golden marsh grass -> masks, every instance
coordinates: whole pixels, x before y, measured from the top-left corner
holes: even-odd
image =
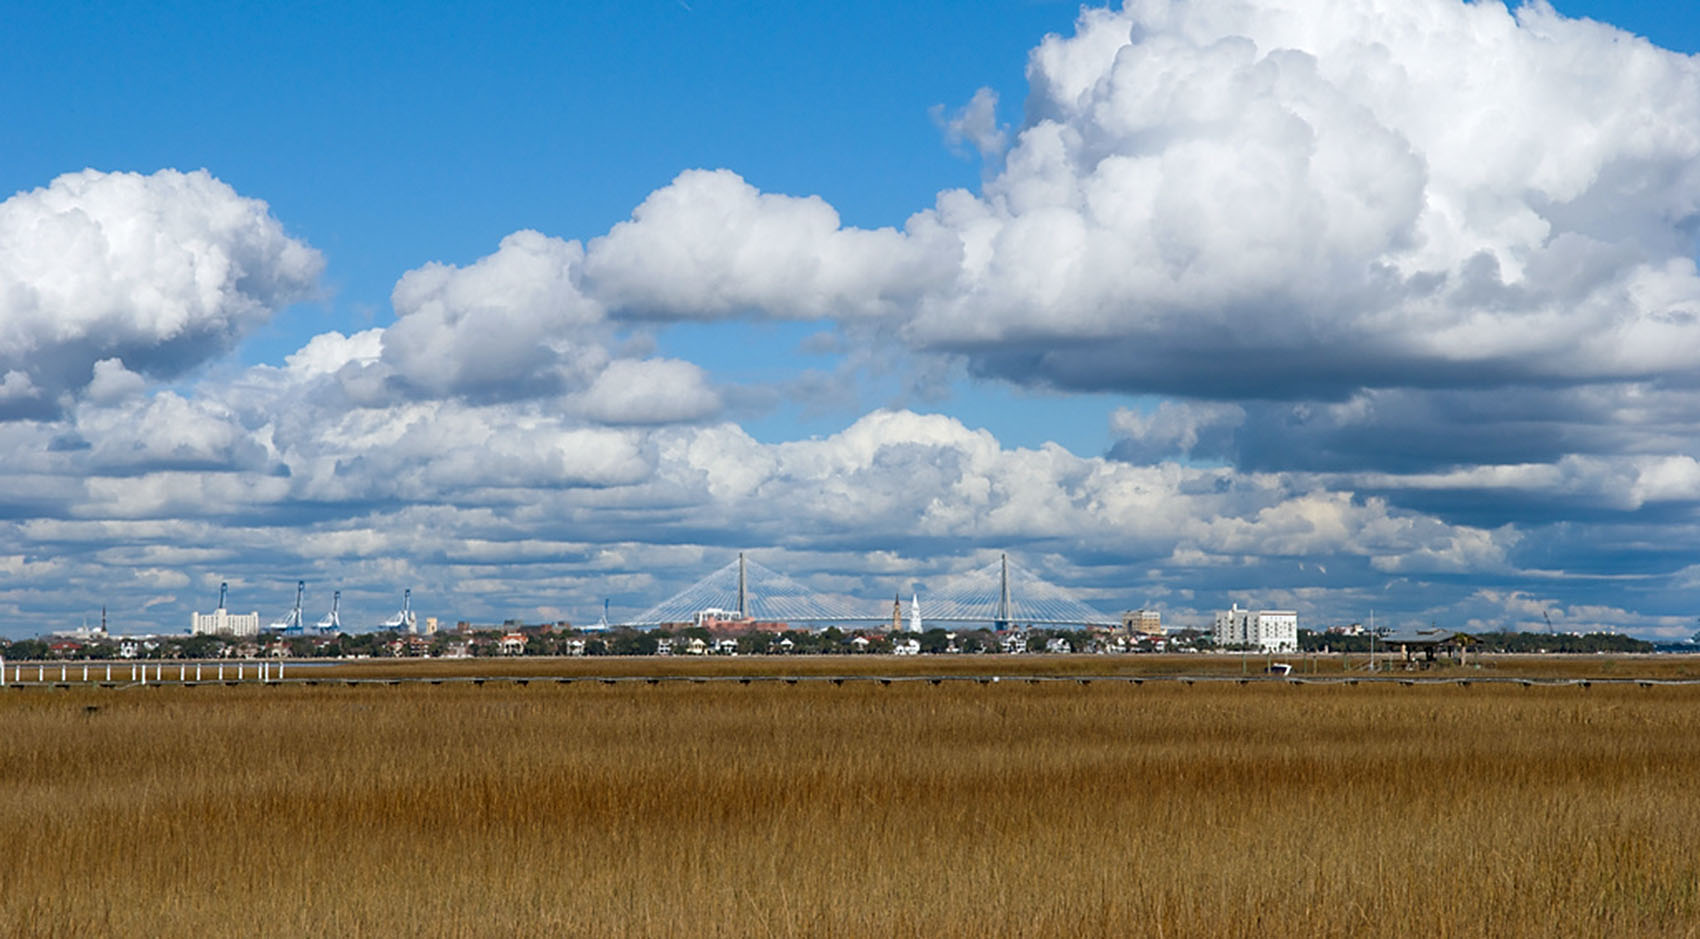
[[[605,675],[638,676],[1004,675],[1101,676],[1232,676],[1261,674],[1270,661],[1291,664],[1294,677],[1364,675],[1368,655],[1282,655],[1193,654],[1081,655],[935,655],[908,657],[884,655],[537,657],[446,659],[369,659],[328,661],[322,664],[285,666],[289,677],[443,677],[476,676],[591,677]],[[1700,679],[1700,655],[1472,655],[1465,666],[1444,662],[1406,672],[1396,652],[1377,654],[1378,661],[1395,676],[1425,678]],[[176,677],[177,665],[165,663],[166,677]],[[25,666],[26,678],[34,666]]]
[[[10,935],[170,934],[265,935],[1043,936],[1048,935],[1603,936],[1700,934],[1700,688],[1043,684],[731,684],[187,688],[7,692],[0,696],[0,932]]]

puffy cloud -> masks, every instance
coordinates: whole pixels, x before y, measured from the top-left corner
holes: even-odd
[[[1611,383],[1578,388],[1435,391],[1372,388],[1341,402],[1162,403],[1148,413],[1124,409],[1112,416],[1112,456],[1135,462],[1176,457],[1230,464],[1242,470],[1309,474],[1327,488],[1381,496],[1400,506],[1463,523],[1493,527],[1508,522],[1596,521],[1602,512],[1635,513],[1659,504],[1681,512],[1700,498],[1692,483],[1700,430],[1700,397],[1690,390]]]
[[[1233,431],[1244,422],[1247,413],[1243,407],[1234,404],[1163,401],[1148,413],[1120,407],[1112,413],[1110,423],[1112,432],[1118,438],[1111,452],[1113,456],[1132,462],[1148,462],[1179,456],[1201,458],[1226,456]]]
[[[33,557],[34,546],[50,545],[66,566],[57,582],[93,586],[132,616],[160,595],[159,570],[180,566],[193,582],[278,583],[283,605],[294,577],[345,589],[352,608],[384,609],[392,585],[412,585],[458,615],[545,609],[578,617],[611,592],[631,612],[698,577],[735,546],[773,546],[766,558],[833,592],[866,597],[894,589],[892,577],[941,578],[984,563],[986,552],[1008,547],[1113,608],[1129,593],[1176,590],[1180,567],[1220,571],[1211,580],[1245,587],[1249,572],[1295,560],[1372,577],[1505,568],[1515,536],[1445,523],[1377,501],[1321,492],[1303,477],[1080,457],[1058,447],[1014,448],[949,416],[877,411],[824,438],[764,444],[733,424],[638,424],[636,417],[677,406],[667,394],[632,404],[626,428],[599,427],[548,400],[477,403],[453,397],[349,408],[340,390],[344,373],[372,357],[374,337],[316,336],[282,368],[259,366],[225,380],[204,380],[191,398],[165,393],[83,404],[61,424],[14,424],[0,432],[0,445],[32,455],[0,467],[5,491],[34,493],[0,512],[0,552]],[[685,363],[617,360],[607,371],[622,383],[689,387],[696,372]],[[186,592],[149,612],[168,626],[195,599]],[[51,602],[21,589],[0,598],[23,609]]]
[[[382,333],[382,361],[404,386],[431,395],[458,394],[488,399],[523,397],[556,391],[598,369],[607,357],[600,346],[602,310],[578,289],[583,250],[578,243],[548,237],[533,231],[519,231],[504,238],[496,252],[465,268],[435,262],[404,274],[391,294],[398,320]]]
[[[206,172],[108,173],[87,170],[58,177],[45,187],[14,195],[0,205],[0,387],[0,414],[42,416],[62,409],[64,396],[79,394],[93,382],[102,396],[133,392],[135,382],[124,374],[174,377],[224,351],[280,308],[312,295],[324,262],[315,250],[287,235],[263,202],[242,196]]]
[[[610,424],[659,424],[698,420],[718,412],[721,406],[719,395],[709,386],[705,372],[693,363],[672,359],[622,360],[612,361],[597,377],[583,396],[579,408],[589,419]]]
[[[583,288],[623,317],[890,318],[916,347],[964,354],[985,374],[1070,388],[1162,392],[1204,397],[1341,399],[1362,388],[1559,384],[1666,377],[1692,372],[1700,346],[1700,285],[1690,239],[1700,202],[1700,64],[1596,22],[1567,19],[1547,7],[1432,0],[1224,0],[1205,2],[1146,1],[1082,13],[1075,36],[1050,36],[1031,54],[1026,122],[1000,168],[978,194],[950,190],[899,230],[846,228],[823,200],[761,193],[728,171],[684,173],[586,250]],[[990,94],[980,94],[951,126],[995,146]]]
[[[969,429],[953,418],[900,411],[871,413],[830,438],[763,445],[730,427],[672,432],[663,438],[656,472],[697,498],[718,524],[737,519],[757,541],[784,543],[787,532],[806,533],[810,544],[850,543],[867,547],[915,541],[979,545],[1067,543],[1095,547],[1128,558],[1163,559],[1181,550],[1198,556],[1326,558],[1343,555],[1390,570],[1433,571],[1504,568],[1517,534],[1460,528],[1345,493],[1320,491],[1302,477],[1240,476],[1230,470],[1190,468],[1168,463],[1145,467],[1074,455],[1057,446],[1006,449],[987,431]]]
[[[340,390],[357,405],[382,408],[403,400],[455,399],[472,404],[548,400],[578,417],[605,424],[628,425],[697,421],[718,413],[723,401],[699,366],[677,359],[627,359],[615,348],[618,337],[600,302],[582,288],[585,253],[579,244],[524,230],[504,238],[495,252],[465,267],[435,263],[405,273],[391,294],[398,318],[392,326],[348,337],[335,333],[319,336],[289,359],[289,368],[299,376],[335,373]]]
[[[86,389],[86,394],[90,400],[103,404],[116,402],[140,393],[147,385],[143,377],[127,369],[121,359],[103,359],[94,364],[91,379]]]
[[[264,474],[271,469],[266,444],[240,424],[227,408],[203,399],[190,400],[171,392],[161,392],[149,398],[134,398],[112,408],[84,408],[79,414],[77,433],[92,442],[86,454],[89,469],[98,474],[131,475],[168,470],[255,471]]]
[[[1688,236],[1700,194],[1700,65],[1599,24],[1565,19],[1543,5],[1508,12],[1498,4],[1254,0],[1232,3],[1153,2],[1084,13],[1076,37],[1049,37],[1030,59],[1028,121],[1000,174],[979,198],[942,197],[936,213],[943,226],[962,235],[967,263],[954,291],[925,297],[908,334],[922,345],[963,350],[991,373],[1073,387],[1168,391],[1207,396],[1338,397],[1356,388],[1552,382],[1674,374],[1693,368],[1700,338],[1700,289]]]
[[[288,370],[300,376],[314,376],[335,374],[350,364],[367,365],[377,362],[382,355],[385,330],[373,328],[348,336],[336,331],[315,336],[302,348],[286,357],[285,363]]]
[[[1008,143],[1008,129],[998,121],[997,112],[999,96],[993,89],[983,87],[978,89],[967,104],[947,117],[941,107],[935,107],[930,113],[943,130],[947,141],[955,148],[969,142],[983,158],[993,158],[1002,154]]]
[[[1686,616],[1652,616],[1614,606],[1570,601],[1549,595],[1540,595],[1520,590],[1484,589],[1476,592],[1465,604],[1472,614],[1465,627],[1475,631],[1512,630],[1528,632],[1548,631],[1569,633],[1630,632],[1668,640],[1687,640],[1693,632],[1694,621]]]
[[[687,171],[645,200],[626,221],[590,243],[584,265],[588,288],[606,305],[638,318],[687,319],[724,318],[762,313],[784,319],[861,318],[904,310],[922,290],[953,276],[959,249],[954,239],[920,215],[902,232],[887,228],[868,230],[841,227],[837,212],[822,199],[761,193],[731,171]]]

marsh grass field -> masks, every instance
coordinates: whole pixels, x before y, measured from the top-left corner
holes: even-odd
[[[6,935],[1173,936],[1569,936],[1700,935],[1700,687],[1613,685],[1575,687],[1112,683],[662,683],[571,683],[10,690],[0,695],[0,932]]]
[[[324,661],[294,667],[292,677],[353,678],[514,677],[592,677],[608,675],[677,677],[882,675],[889,676],[942,675],[1161,677],[1185,676],[1220,677],[1261,674],[1270,662],[1291,665],[1293,678],[1366,676],[1367,654],[1227,654],[1051,655],[934,655],[906,657],[883,655],[642,656],[622,657],[508,657],[456,659],[390,658]],[[1396,651],[1378,653],[1379,674],[1428,679],[1520,678],[1555,680],[1596,679],[1700,680],[1700,655],[1594,655],[1472,654],[1465,665],[1440,660],[1428,666],[1414,660],[1409,671]],[[175,665],[166,664],[167,675],[175,675]]]

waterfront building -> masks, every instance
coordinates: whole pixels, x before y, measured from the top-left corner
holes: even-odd
[[[1164,635],[1160,612],[1156,610],[1142,609],[1123,612],[1121,618],[1124,633],[1130,636],[1137,634],[1159,637]]]
[[[257,611],[246,614],[232,613],[222,606],[210,613],[192,613],[192,633],[198,635],[228,635],[242,637],[258,636],[260,629],[260,618]]]
[[[1296,611],[1267,610],[1257,611],[1239,609],[1236,602],[1229,611],[1217,612],[1212,636],[1218,646],[1251,646],[1263,651],[1283,652],[1296,651],[1298,646]]]

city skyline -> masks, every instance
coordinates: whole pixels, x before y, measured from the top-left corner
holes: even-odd
[[[0,381],[0,636],[69,628],[104,605],[121,631],[182,631],[228,581],[234,608],[281,616],[305,579],[311,619],[338,589],[351,627],[392,614],[405,587],[420,608],[468,619],[593,622],[645,610],[743,551],[825,595],[866,600],[947,587],[1005,552],[1102,611],[1162,609],[1166,621],[1205,624],[1229,606],[1297,611],[1305,628],[1368,619],[1477,629],[1609,630],[1671,640],[1695,633],[1700,541],[1700,13],[1603,0],[1519,6],[1439,0],[1142,2],[1115,9],[1022,1],[818,9],[676,1],[539,11],[421,8],[417,14],[128,5],[24,10],[2,48],[0,117]]]

